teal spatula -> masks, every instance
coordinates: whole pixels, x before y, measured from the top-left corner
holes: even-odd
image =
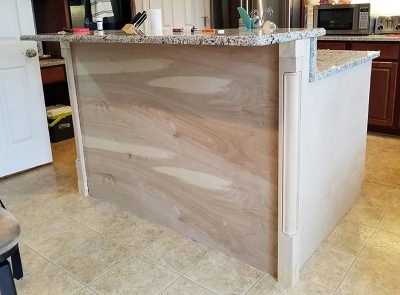
[[[251,20],[249,15],[245,9],[241,7],[237,7],[238,13],[239,11],[240,16],[247,28],[248,29],[252,29],[252,20]]]

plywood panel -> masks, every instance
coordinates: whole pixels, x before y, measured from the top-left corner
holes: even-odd
[[[189,237],[269,272],[276,274],[277,244],[278,101],[278,47],[272,46],[259,48],[199,46],[166,46],[118,44],[82,44],[73,45],[74,63],[89,189],[91,195],[120,205],[147,219],[173,229]]]

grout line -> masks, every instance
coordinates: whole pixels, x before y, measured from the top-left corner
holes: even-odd
[[[130,255],[129,255],[124,259],[123,259],[118,263],[116,265],[100,274],[100,275],[91,281],[87,284],[87,287],[89,287],[94,283],[105,276],[116,268],[120,266],[121,264],[125,262],[129,259],[134,255],[137,253]]]
[[[182,275],[179,275],[176,279],[171,282],[168,286],[161,290],[162,291],[157,294],[160,295],[165,291],[176,282],[181,278],[182,278]]]
[[[205,289],[211,293],[214,294],[218,295],[217,294],[216,292],[209,289],[209,288],[202,285],[201,284],[194,281],[186,277],[185,278],[182,274],[182,278],[187,280],[200,287]]]
[[[337,286],[334,290],[334,291],[338,291],[342,284],[346,279],[348,276],[348,275],[356,262],[359,258],[360,257],[356,256],[355,257],[349,268],[347,270],[341,279]]]
[[[152,263],[157,265],[170,271],[178,275],[178,276],[182,276],[182,274],[175,270],[171,268],[161,264],[158,262],[146,256],[145,256],[139,252],[137,254],[143,258],[148,260]]]
[[[182,277],[183,275],[186,279],[188,277],[184,276],[190,271],[194,269],[196,267],[204,260],[208,258],[215,250],[216,249],[211,249],[207,254],[200,259],[194,264],[184,272],[183,271]]]
[[[395,200],[399,195],[400,198],[400,190],[399,188],[392,198],[388,206],[385,210],[384,212],[377,223],[376,227],[374,228],[379,229],[380,229],[379,226],[385,216],[391,207]]]
[[[90,287],[92,286],[87,285],[89,286],[85,287],[91,291],[96,294],[101,294],[99,293],[94,289]]]
[[[56,262],[50,261],[49,260],[49,264],[51,264],[55,267],[59,269],[63,272],[67,274],[74,279],[80,283],[84,286],[82,289],[88,285],[82,281],[82,280],[78,278],[74,275],[60,266],[55,263]],[[81,289],[77,291],[77,292],[81,290]]]
[[[50,205],[50,207],[59,213],[69,218],[70,219],[83,225],[89,229],[90,229],[100,234],[101,234],[109,230],[118,225],[122,224],[127,218],[128,217],[122,218],[122,220],[117,223],[112,225],[108,227],[104,230],[102,232],[98,230],[91,227],[91,226],[84,223],[78,220],[64,212],[59,208]],[[75,200],[72,202],[79,202],[79,199]],[[82,197],[83,199],[83,196]]]
[[[86,288],[86,286],[83,287],[76,292],[72,294],[75,295],[77,294]]]
[[[257,285],[267,274],[268,273],[263,273],[249,288],[245,293],[245,295],[249,294],[252,290],[254,290]]]

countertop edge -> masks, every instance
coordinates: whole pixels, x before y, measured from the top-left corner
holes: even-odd
[[[281,43],[304,39],[315,38],[325,35],[326,31],[323,29],[317,29],[309,30],[305,29],[300,31],[286,32],[279,32],[262,35],[257,35],[257,30],[248,35],[228,35],[192,34],[157,36],[129,35],[118,34],[100,35],[74,35],[70,34],[64,35],[53,34],[33,35],[21,35],[20,39],[24,41],[37,41],[60,42],[105,43],[122,43],[166,45],[197,45],[220,46],[264,46]]]
[[[347,42],[351,41],[356,42],[390,42],[394,43],[396,42],[400,42],[400,36],[398,37],[388,37],[384,35],[353,35],[355,36],[349,35],[326,35],[324,36],[320,36],[319,35],[318,40],[325,41],[338,41]]]
[[[377,51],[368,51],[368,52],[364,54],[366,55],[351,61],[345,63],[320,72],[316,72],[316,73],[311,82],[323,80],[324,79],[337,74],[358,66],[373,60],[374,59],[379,58],[381,52]],[[323,52],[332,52],[328,50],[320,50],[318,51],[319,55],[323,54]]]

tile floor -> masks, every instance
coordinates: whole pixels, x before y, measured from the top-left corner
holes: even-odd
[[[24,280],[17,282],[18,295],[72,294],[81,295],[106,294],[195,294],[203,295],[216,294],[362,294],[400,294],[400,139],[370,134],[368,138],[365,185],[360,199],[302,269],[300,282],[293,291],[281,288],[272,277],[254,268],[165,229],[122,211],[108,204],[92,199],[83,199],[77,192],[74,162],[75,154],[73,139],[53,145],[54,163],[22,174],[0,180],[0,193],[5,204],[17,217],[22,227],[21,251],[25,272]]]

